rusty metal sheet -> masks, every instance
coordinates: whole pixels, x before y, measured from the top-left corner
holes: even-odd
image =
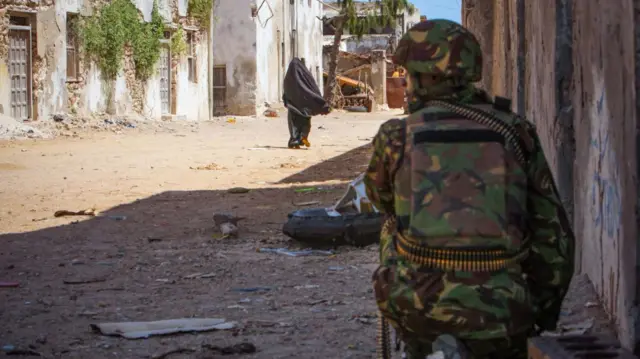
[[[406,102],[405,99],[405,92],[404,77],[387,77],[387,101],[389,108],[395,109],[396,108],[403,108]]]
[[[637,357],[626,350],[622,349],[618,341],[614,339],[606,337],[591,335],[574,335],[570,336],[550,337],[537,337],[529,339],[528,348],[528,359],[594,359],[607,358],[628,359]]]

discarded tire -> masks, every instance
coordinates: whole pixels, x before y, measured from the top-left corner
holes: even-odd
[[[331,246],[350,245],[360,247],[378,243],[383,219],[382,215],[378,213],[351,213],[334,216],[329,215],[324,208],[315,208],[296,211],[288,214],[288,220],[283,227],[283,233],[288,236],[312,247],[324,247]]]

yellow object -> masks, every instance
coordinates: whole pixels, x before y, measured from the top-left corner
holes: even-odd
[[[310,147],[310,142],[306,139],[308,138],[304,138],[303,137],[302,142],[306,147]]]
[[[230,118],[225,122],[232,124],[236,123],[236,119],[234,118]]]

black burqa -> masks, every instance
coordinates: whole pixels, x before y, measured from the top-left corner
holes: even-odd
[[[326,114],[329,110],[329,106],[322,96],[318,86],[315,81],[312,75],[300,59],[294,58],[290,63],[284,79],[283,89],[284,87],[283,101],[288,110],[288,121],[290,136],[288,147],[298,147],[304,143],[308,137],[311,127],[311,117],[320,114]]]

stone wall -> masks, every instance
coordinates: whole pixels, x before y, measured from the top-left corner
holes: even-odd
[[[480,85],[493,94],[512,97],[514,109],[536,124],[548,160],[552,168],[564,204],[571,216],[578,241],[576,268],[588,275],[604,306],[617,327],[619,337],[624,346],[632,349],[637,341],[636,274],[638,231],[638,150],[637,132],[640,101],[636,93],[640,83],[640,46],[636,46],[640,26],[633,26],[640,17],[640,0],[601,1],[597,0],[465,0],[463,4],[463,21],[478,37],[485,50],[484,78]]]

